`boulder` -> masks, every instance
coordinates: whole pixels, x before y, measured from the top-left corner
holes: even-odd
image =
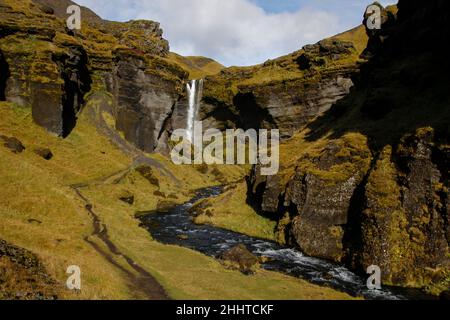
[[[160,187],[160,183],[159,180],[154,174],[152,167],[147,165],[143,165],[139,166],[135,169],[139,174],[153,185],[159,188]]]
[[[239,244],[222,254],[221,259],[227,262],[231,262],[231,264],[237,266],[240,271],[245,274],[250,274],[254,273],[256,267],[259,263],[259,259],[255,255],[251,253],[245,245]]]
[[[41,157],[46,160],[51,160],[53,158],[53,154],[51,150],[47,148],[36,148],[34,151],[35,154]]]
[[[177,204],[171,201],[161,200],[159,200],[157,204],[157,209],[155,210],[159,213],[167,213],[177,205]]]
[[[4,146],[10,150],[12,152],[18,154],[18,153],[22,153],[25,149],[24,145],[21,142],[21,141],[14,137],[9,137],[2,135],[0,137],[4,142]]]

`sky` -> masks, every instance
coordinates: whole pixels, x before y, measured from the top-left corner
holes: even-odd
[[[364,10],[374,0],[74,0],[79,4],[90,8],[105,19],[117,21],[127,21],[137,19],[146,19],[160,22],[164,33],[164,38],[168,40],[172,51],[185,56],[205,56],[216,60],[226,66],[243,66],[257,64],[298,50],[307,44],[311,44],[328,37],[350,29],[361,24]],[[396,0],[378,0],[384,5],[395,4]]]

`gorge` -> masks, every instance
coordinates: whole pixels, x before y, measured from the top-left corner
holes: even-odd
[[[450,123],[448,77],[450,66],[443,47],[450,35],[448,1],[400,0],[397,6],[381,7],[381,31],[367,28],[367,13],[362,25],[279,58],[255,66],[227,68],[205,57],[183,57],[172,52],[158,22],[142,20],[120,22],[106,21],[84,6],[82,30],[67,31],[64,20],[70,0],[0,0],[0,180],[5,187],[0,204],[0,299],[26,292],[23,296],[71,299],[146,299],[150,296],[135,281],[126,258],[160,283],[167,296],[176,299],[346,299],[357,297],[371,299],[422,298],[437,297],[450,289]],[[176,165],[168,157],[174,146],[170,138],[177,129],[186,129],[192,143],[196,121],[202,121],[203,130],[279,130],[281,141],[278,174],[265,175],[260,165],[248,166],[212,164]],[[217,258],[240,243],[248,246],[249,252],[264,260],[254,274],[246,275]],[[78,263],[85,276],[81,292],[70,292],[64,288],[66,264]],[[368,265],[381,267],[384,292],[368,292],[363,283]],[[97,232],[92,232],[91,213],[96,213]],[[31,276],[38,285],[36,290],[26,283]],[[406,289],[420,290],[423,294],[408,295]],[[107,235],[109,247],[101,240]]]

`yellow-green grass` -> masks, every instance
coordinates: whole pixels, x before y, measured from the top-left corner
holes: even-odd
[[[240,182],[220,196],[203,201],[198,204],[197,212],[199,215],[195,218],[195,222],[199,224],[209,224],[233,231],[264,239],[275,240],[276,238],[275,234],[276,222],[269,219],[258,214],[251,206],[247,204],[247,184],[244,182]]]
[[[107,226],[111,238],[118,246],[120,250],[152,273],[165,288],[173,299],[349,299],[348,295],[340,293],[328,288],[322,288],[289,276],[263,270],[259,270],[255,276],[246,276],[239,272],[228,269],[217,261],[192,250],[175,246],[164,245],[152,240],[148,232],[139,227],[134,217],[134,208],[115,199],[109,192],[107,187],[97,186],[86,189],[84,193],[94,205],[94,209]]]
[[[360,54],[366,49],[367,45],[369,39],[364,25],[360,25],[360,26],[345,32],[337,35],[330,39],[334,39],[342,41],[352,42],[355,47],[356,51]]]
[[[361,26],[322,41],[327,42],[331,42],[335,40],[353,42],[355,49],[348,54],[341,55],[339,59],[335,60],[319,55],[316,57],[324,60],[326,64],[314,66],[308,70],[301,70],[298,64],[298,60],[306,51],[302,49],[287,55],[254,66],[240,67],[231,67],[223,69],[218,74],[207,77],[204,92],[205,97],[211,98],[215,101],[229,105],[233,105],[233,98],[240,92],[252,91],[256,87],[269,89],[273,85],[281,85],[287,88],[292,87],[299,87],[313,85],[321,81],[323,77],[334,72],[346,72],[354,69],[364,61],[360,59],[361,54],[367,45],[368,39],[364,26]]]
[[[51,135],[41,128],[33,124],[29,110],[14,106],[9,103],[0,103],[0,134],[17,137],[27,148],[22,154],[15,154],[0,144],[0,182],[4,185],[0,205],[0,238],[31,251],[38,256],[51,276],[58,280],[59,297],[65,299],[118,299],[145,298],[144,294],[133,289],[124,274],[109,262],[84,240],[86,236],[101,248],[107,250],[100,240],[91,236],[93,229],[91,218],[86,211],[85,204],[68,185],[76,183],[89,185],[80,189],[107,228],[109,236],[122,253],[126,254],[154,275],[173,298],[211,299],[215,298],[230,299],[346,299],[351,297],[333,290],[313,285],[298,279],[280,274],[261,270],[255,276],[247,277],[236,271],[229,270],[213,259],[187,249],[159,244],[152,240],[148,232],[140,227],[135,215],[137,211],[155,209],[161,198],[151,194],[158,188],[133,171],[123,177],[117,174],[130,167],[132,161],[100,134],[85,116],[81,117],[76,128],[66,140]],[[190,177],[192,189],[211,183],[210,178],[202,178],[197,168],[167,166],[180,179],[183,175]],[[79,265],[82,271],[82,291],[74,293],[65,289],[64,285],[67,278],[66,270],[69,265]],[[50,147],[55,157],[48,162],[33,153],[33,147]],[[123,190],[133,193],[136,200],[134,205],[129,205],[117,199]],[[181,202],[189,196],[180,191],[187,186],[183,183],[180,189],[173,187],[171,191],[179,197],[173,201]],[[114,257],[118,264],[129,269],[123,259]],[[161,175],[161,186],[173,183],[165,180]],[[161,156],[153,156],[163,162],[169,162]],[[157,176],[162,174],[155,170]]]
[[[126,298],[129,294],[127,285],[119,273],[91,248],[83,239],[91,233],[92,226],[82,203],[68,185],[72,183],[91,180],[103,176],[128,165],[129,160],[104,139],[96,133],[95,129],[82,122],[67,141],[50,135],[44,130],[33,124],[29,110],[17,108],[5,103],[0,103],[0,134],[17,137],[27,148],[23,154],[15,154],[0,145],[0,180],[3,186],[0,204],[0,238],[34,252],[42,260],[50,275],[60,281],[61,298],[115,299]],[[79,294],[74,294],[62,289],[66,278],[66,268],[74,264],[80,266],[83,273],[83,291]],[[54,160],[46,161],[33,153],[33,147],[49,147],[55,155]],[[41,224],[31,223],[37,219]],[[104,156],[101,151],[107,152]]]
[[[177,64],[189,73],[189,79],[199,79],[219,73],[225,67],[219,63],[211,59],[203,57],[197,56],[191,56],[185,57],[172,52],[167,56],[167,60]]]

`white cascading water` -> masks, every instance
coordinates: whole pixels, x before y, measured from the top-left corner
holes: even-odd
[[[187,125],[188,137],[191,142],[193,142],[194,134],[194,124],[197,117],[199,106],[202,98],[203,84],[203,79],[198,80],[191,80],[190,83],[187,83],[187,89],[189,106],[187,120]]]

